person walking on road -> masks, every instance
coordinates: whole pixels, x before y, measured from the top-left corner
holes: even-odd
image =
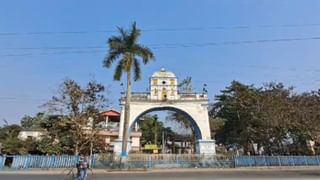
[[[80,161],[78,162],[76,166],[77,170],[77,175],[75,179],[76,180],[88,180],[88,175],[87,171],[89,167],[89,166],[86,160],[82,157],[80,157]]]

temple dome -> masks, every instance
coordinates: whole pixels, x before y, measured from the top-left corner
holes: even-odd
[[[159,77],[164,78],[176,78],[175,74],[173,72],[167,71],[163,68],[160,69],[162,70],[155,72],[154,73],[152,76],[152,78],[161,78]]]

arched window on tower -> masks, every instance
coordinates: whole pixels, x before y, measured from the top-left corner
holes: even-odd
[[[158,95],[158,91],[155,87],[154,91],[154,95]]]
[[[158,85],[158,80],[157,79],[153,79],[152,81],[152,85]]]
[[[167,100],[167,90],[168,89],[164,88],[162,90],[162,100]]]
[[[174,88],[171,88],[171,96],[175,96],[175,93]]]
[[[175,80],[174,79],[170,79],[170,85],[175,85]]]

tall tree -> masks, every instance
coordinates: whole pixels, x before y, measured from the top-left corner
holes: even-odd
[[[31,117],[33,116],[26,115],[21,119],[20,124],[21,122],[21,127],[26,129],[35,128],[39,128],[41,127],[41,123],[43,122],[45,118],[45,114],[42,112],[40,112],[35,115],[37,116]]]
[[[54,118],[48,118],[48,121],[44,123],[44,127],[49,130],[49,134],[51,135],[52,139],[51,138],[52,143],[62,144],[66,148],[70,148],[68,149],[77,155],[80,153],[85,152],[89,142],[92,142],[97,132],[92,130],[95,124],[92,120],[97,121],[101,119],[101,110],[106,106],[107,100],[103,94],[105,89],[103,85],[91,80],[85,87],[82,87],[74,81],[66,79],[61,85],[57,95],[52,97],[52,98],[46,105],[50,114],[55,116],[50,116]]]
[[[210,114],[215,114],[214,118],[221,118],[226,120],[224,126],[220,132],[218,132],[216,137],[218,143],[234,144],[240,145],[246,149],[247,145],[254,141],[254,130],[252,124],[251,109],[251,105],[254,100],[255,89],[251,86],[247,86],[235,81],[233,81],[229,87],[222,91],[221,90],[222,94],[216,97],[217,102],[214,104],[214,108],[211,110]]]
[[[320,91],[313,91],[309,93],[303,93],[300,95],[294,95],[292,98],[292,109],[293,109],[291,113],[292,125],[290,128],[290,134],[295,141],[292,147],[295,154],[299,154],[305,152],[304,150],[307,146],[307,142],[314,141],[317,149],[315,150],[310,143],[311,150],[310,148],[312,154],[319,153],[320,137],[320,127],[319,123],[320,113]]]
[[[222,128],[218,130],[216,136],[217,142],[229,145],[235,144],[243,147],[246,152],[257,153],[253,151],[253,144],[263,148],[266,154],[305,154],[316,153],[314,149],[310,149],[308,142],[313,141],[318,145],[320,127],[318,122],[320,115],[320,97],[318,92],[298,94],[294,94],[291,87],[287,88],[281,83],[266,83],[263,87],[257,88],[253,86],[248,86],[234,81],[230,86],[223,90],[221,95],[215,97],[217,101],[210,112],[211,118],[221,118],[224,122]]]
[[[5,124],[4,127],[0,127],[0,143],[2,144],[1,151],[0,153],[7,154],[23,154],[27,153],[25,147],[24,149],[23,141],[22,141],[19,139],[18,138],[19,132],[21,131],[21,127],[19,125],[13,124],[11,125]]]
[[[146,115],[141,118],[142,119],[144,120],[140,121],[139,122],[140,129],[142,133],[142,135],[141,142],[142,146],[149,143],[150,144],[159,144],[157,143],[161,141],[161,134],[164,130],[165,129],[162,122],[159,122],[158,119],[157,115],[149,116],[151,115]]]
[[[118,59],[118,63],[115,70],[114,75],[114,80],[120,81],[123,72],[127,73],[127,88],[125,104],[124,125],[123,131],[122,152],[122,156],[127,156],[127,152],[128,130],[130,113],[131,90],[132,72],[133,70],[135,82],[141,78],[141,70],[140,63],[139,59],[142,59],[143,64],[147,64],[150,60],[154,58],[153,52],[148,48],[138,43],[139,38],[141,34],[141,30],[136,27],[136,23],[134,22],[129,30],[126,30],[122,28],[118,28],[119,34],[118,36],[113,36],[108,39],[108,43],[109,49],[107,54],[103,62],[105,67],[110,68],[113,63]]]
[[[174,111],[168,111],[167,120],[172,121],[177,123],[182,127],[180,128],[186,131],[184,132],[188,132],[190,130],[192,131],[190,136],[192,140],[190,140],[194,143],[196,139],[195,140],[195,135],[194,130],[190,121],[185,115],[180,112]],[[179,92],[182,93],[191,93],[193,92],[192,83],[192,77],[186,77],[186,78],[182,80],[182,82],[178,84]]]

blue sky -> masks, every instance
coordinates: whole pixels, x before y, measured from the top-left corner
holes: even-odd
[[[308,40],[255,43],[246,43],[242,41],[306,38],[320,37],[320,0],[218,0],[163,0],[159,1],[141,0],[132,1],[110,0],[106,1],[100,0],[93,1],[75,0],[30,0],[26,1],[10,0],[2,0],[0,5],[0,120],[5,119],[11,123],[17,123],[24,114],[32,115],[43,110],[39,106],[55,94],[58,85],[64,78],[71,78],[82,84],[93,78],[108,86],[111,93],[110,97],[114,108],[118,108],[118,100],[121,83],[112,81],[113,69],[106,69],[102,67],[102,61],[105,54],[107,38],[117,33],[112,32],[118,26],[128,27],[134,20],[143,31],[140,43],[151,46],[155,54],[156,60],[143,68],[143,80],[134,84],[134,91],[145,91],[148,86],[148,77],[155,71],[163,67],[174,72],[181,79],[189,76],[193,76],[193,85],[196,90],[201,91],[203,83],[207,83],[211,102],[217,94],[233,80],[237,80],[249,84],[255,84],[259,86],[266,82],[275,81],[295,86],[297,92],[319,89],[320,79],[320,39]],[[153,48],[158,45],[162,48]]]

